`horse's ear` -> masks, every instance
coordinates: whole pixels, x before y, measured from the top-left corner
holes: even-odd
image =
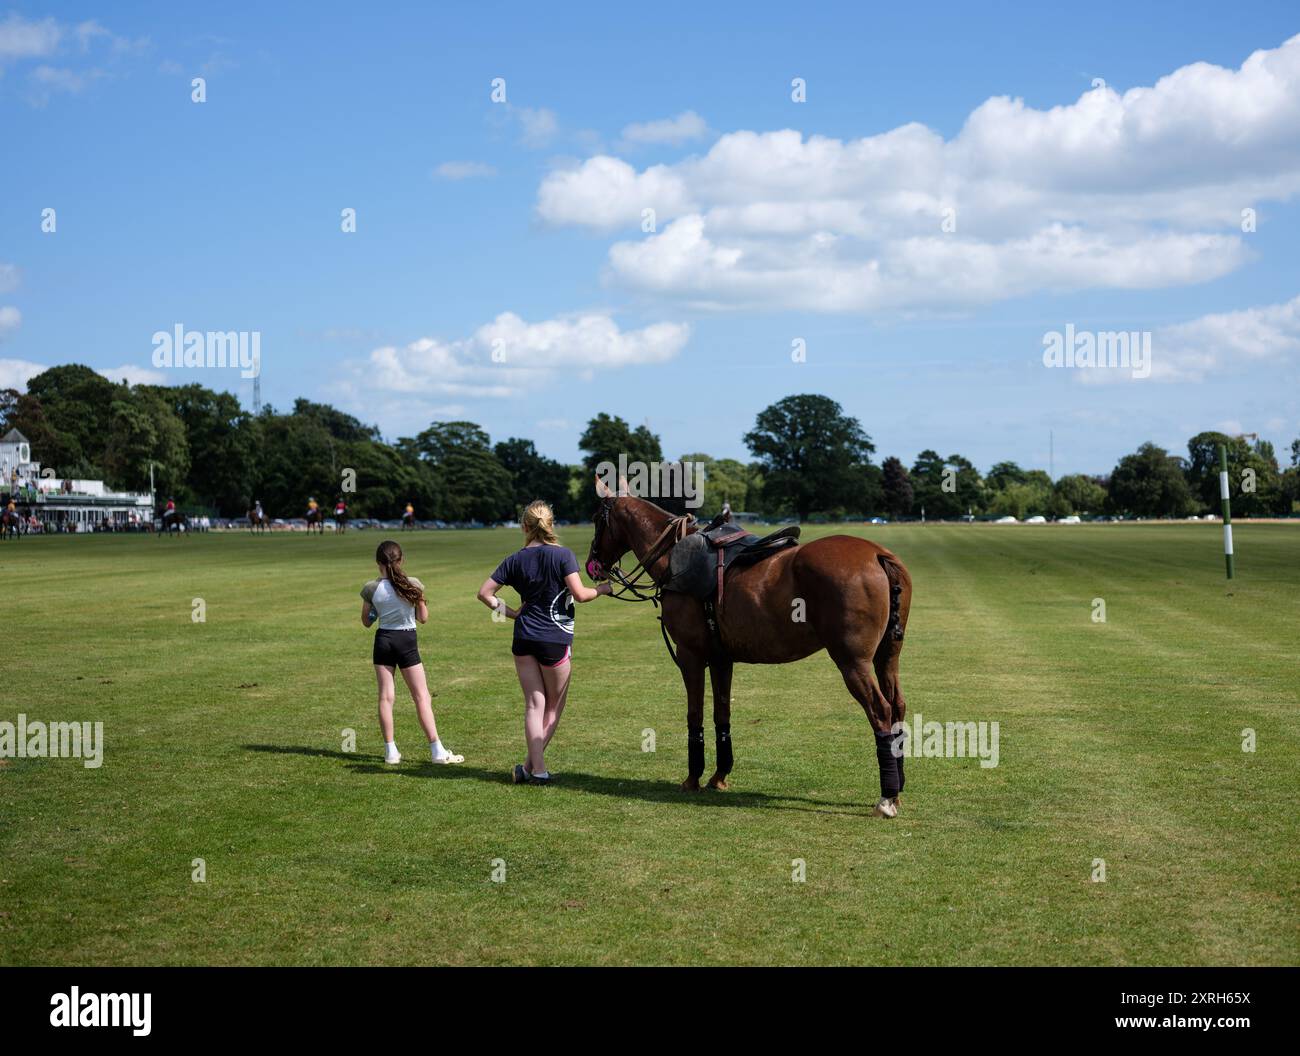
[[[620,475],[618,485],[619,487],[618,494],[622,496],[627,496],[632,494],[632,492],[625,476]]]
[[[613,497],[614,494],[598,473],[595,477],[595,488],[597,496],[602,499]]]
[[[729,523],[733,520],[731,508],[729,502],[725,502],[722,511],[724,523]]]

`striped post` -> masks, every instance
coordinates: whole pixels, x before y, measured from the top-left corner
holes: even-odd
[[[1229,489],[1228,465],[1226,447],[1222,443],[1219,447],[1220,461],[1220,488],[1223,520],[1224,524],[1224,549],[1227,579],[1232,579],[1234,575],[1234,561]]]

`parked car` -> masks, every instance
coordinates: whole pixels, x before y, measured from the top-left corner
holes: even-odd
[[[866,523],[877,525],[881,525],[889,523],[886,519],[876,516],[878,517],[873,517]]]
[[[1030,524],[1043,524],[1047,523],[1045,517],[1041,515],[1035,515],[1026,519],[1023,523]]]
[[[1078,524],[1082,523],[1080,517],[1076,515],[1069,515],[1059,520],[1058,523],[1063,524]]]
[[[1012,524],[1019,523],[1016,517],[1009,515],[1007,515],[997,519],[992,523],[999,524]]]

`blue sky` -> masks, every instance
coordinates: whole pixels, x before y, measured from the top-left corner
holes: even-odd
[[[1051,13],[1036,5],[663,5],[632,15],[601,5],[503,5],[448,13],[412,3],[379,13],[273,5],[65,4],[0,9],[0,384],[19,384],[38,367],[77,360],[116,376],[227,387],[251,403],[251,384],[230,371],[155,369],[151,335],[174,327],[261,332],[263,401],[286,409],[298,395],[332,402],[396,438],[449,416],[479,421],[495,439],[529,435],[547,455],[575,461],[581,423],[601,409],[653,427],[669,453],[748,457],[741,439],[762,406],[793,392],[827,393],[862,421],[883,455],[912,459],[923,448],[1046,469],[1053,431],[1056,473],[1105,471],[1145,439],[1179,450],[1200,429],[1257,432],[1284,450],[1300,432],[1300,318],[1296,191],[1300,189],[1300,40],[1300,20],[1291,4],[1090,4]],[[1152,373],[1045,368],[1044,333],[1075,330],[1152,332]],[[356,209],[357,232],[340,231],[342,209]],[[191,101],[193,77],[206,79],[206,102]],[[41,232],[45,208],[56,209],[57,232]],[[792,101],[792,78],[806,81],[806,102]],[[493,78],[504,78],[506,102],[491,101]],[[1243,208],[1256,210],[1255,231],[1241,231]],[[791,362],[794,340],[806,342],[806,362]],[[655,230],[642,230],[642,209],[655,209]]]

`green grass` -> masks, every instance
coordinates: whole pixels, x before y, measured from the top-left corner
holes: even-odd
[[[985,770],[973,759],[910,759],[903,814],[889,822],[869,818],[879,785],[867,722],[824,653],[790,666],[737,668],[733,725],[737,762],[732,791],[691,795],[676,790],[685,772],[684,694],[649,607],[600,602],[580,608],[571,702],[548,759],[560,777],[550,789],[511,786],[506,770],[522,757],[521,704],[509,654],[509,627],[493,623],[473,592],[518,537],[505,530],[404,535],[408,569],[431,590],[431,623],[420,633],[443,738],[468,758],[463,768],[428,767],[412,706],[399,696],[397,734],[408,761],[382,766],[367,633],[356,620],[377,537],[30,538],[0,547],[6,694],[0,720],[100,720],[105,724],[106,760],[97,771],[72,760],[6,760],[0,767],[0,964],[484,963],[1293,964],[1300,960],[1298,839],[1300,525],[1238,525],[1238,579],[1225,585],[1218,528],[1193,525],[872,527],[910,566],[916,589],[901,675],[911,710],[930,720],[999,721],[1001,765]],[[563,539],[583,556],[590,530],[576,528]],[[206,860],[206,883],[191,882],[192,859]],[[194,597],[207,602],[206,623],[191,622]],[[792,883],[792,859],[806,861],[807,882]],[[642,752],[643,729],[657,731],[658,751]],[[1106,600],[1107,623],[1091,621],[1095,597]],[[506,882],[491,882],[492,860],[505,859]],[[1106,882],[1091,882],[1094,858],[1106,860]],[[345,728],[357,730],[356,753],[341,750]],[[1245,727],[1256,731],[1257,751],[1241,751]]]

